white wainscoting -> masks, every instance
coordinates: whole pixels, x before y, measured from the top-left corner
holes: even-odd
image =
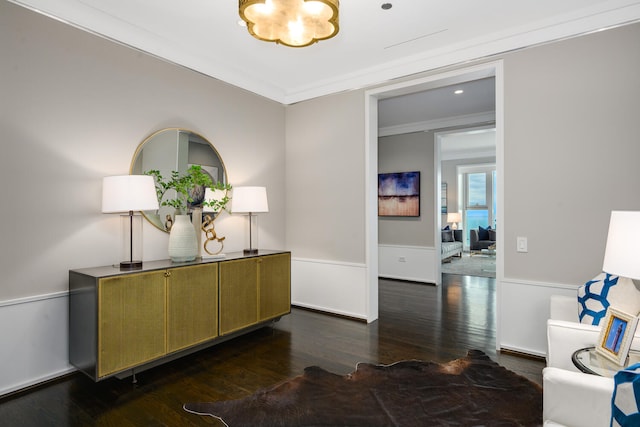
[[[559,295],[576,296],[577,286],[571,285],[531,282],[515,279],[504,279],[499,285],[498,304],[499,309],[498,330],[499,340],[498,347],[539,356],[546,356],[547,352],[546,322],[549,317],[549,303],[551,295]],[[576,299],[576,321],[578,311]]]
[[[68,363],[68,292],[60,292],[53,294],[0,302],[0,335],[3,341],[0,347],[0,396],[75,371]],[[367,319],[367,307],[366,266],[362,264],[346,263],[294,258],[292,262],[292,304],[356,318]],[[500,314],[498,347],[544,357],[547,351],[546,336],[546,321],[549,316],[549,297],[554,294],[575,296],[577,287],[573,285],[542,283],[513,279],[505,279],[500,283],[498,298]],[[403,253],[407,258],[407,264],[423,263],[427,266],[433,265],[433,250],[427,250]],[[429,281],[430,274],[403,274],[397,273],[402,279]]]
[[[367,319],[367,310],[368,292],[366,280],[366,268],[365,264],[348,263],[309,259],[292,258],[291,273],[291,282],[292,304],[303,307],[356,318]]]
[[[431,247],[388,245],[378,245],[379,261],[379,277],[430,283],[437,283],[435,270],[436,254],[435,249]]]
[[[0,396],[57,377],[75,370],[68,362],[68,291],[51,294],[0,302],[0,334],[2,341],[0,348]]]

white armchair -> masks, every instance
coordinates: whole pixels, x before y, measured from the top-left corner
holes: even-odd
[[[572,353],[579,349],[595,345],[599,337],[601,327],[578,323],[578,307],[576,297],[553,295],[550,301],[550,318],[547,322],[547,338],[548,342],[547,361],[547,366],[565,369],[570,371],[579,372],[571,360]],[[631,345],[631,349],[640,349],[640,327],[636,332]]]
[[[611,399],[614,387],[613,379],[582,373],[572,364],[571,357],[575,350],[595,345],[599,337],[600,327],[578,323],[578,311],[576,297],[551,296],[550,307],[550,318],[547,322],[547,337],[548,341],[547,366],[543,371],[543,417],[545,426],[594,427],[609,426],[611,416]],[[631,348],[640,348],[640,338],[637,330]]]
[[[580,324],[578,320],[578,305],[576,297],[552,296],[550,303],[550,318],[547,323],[548,350],[547,355],[547,366],[543,371],[543,417],[545,426],[556,426],[595,427],[611,425],[611,400],[614,389],[614,379],[577,372],[570,357],[578,349],[595,345],[599,338],[601,328]],[[640,238],[640,212],[624,211],[612,211],[603,266],[603,286],[612,274],[619,278],[640,280],[640,265],[637,261],[637,243]],[[638,287],[630,280],[620,283],[618,279],[615,285],[621,285],[615,293],[620,297],[610,296],[620,308],[629,306],[627,311],[637,312]],[[640,331],[636,330],[631,345],[632,350],[640,348]],[[630,389],[624,386],[621,390]]]
[[[543,412],[544,426],[591,427],[602,427],[610,425],[611,411],[611,400],[614,386],[613,379],[575,372],[553,367],[545,367],[543,371]]]

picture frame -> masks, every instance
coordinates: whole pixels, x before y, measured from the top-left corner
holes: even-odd
[[[408,172],[384,173],[378,174],[378,215],[381,217],[420,217],[420,171]]]
[[[638,322],[638,317],[610,307],[608,307],[602,326],[597,344],[595,348],[597,353],[607,358],[620,366],[624,366],[628,355],[629,350]]]
[[[448,213],[447,204],[447,184],[446,182],[441,184],[441,214],[444,214],[443,215]]]

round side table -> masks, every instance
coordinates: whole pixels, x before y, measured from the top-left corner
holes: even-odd
[[[587,347],[575,351],[572,355],[572,361],[577,368],[584,373],[613,378],[615,374],[626,366],[628,366],[640,362],[640,351],[630,350],[624,366],[619,365],[596,352],[595,347]]]

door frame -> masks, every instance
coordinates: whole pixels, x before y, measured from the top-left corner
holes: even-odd
[[[386,98],[413,93],[483,78],[495,77],[496,108],[495,112],[496,140],[496,167],[498,178],[497,186],[498,198],[498,217],[503,225],[505,222],[503,202],[504,195],[504,89],[503,60],[500,60],[477,65],[383,86],[365,91],[365,248],[366,300],[367,321],[372,322],[378,318],[378,227],[377,204],[378,144],[378,101]],[[501,284],[504,273],[503,269],[504,251],[498,250],[496,258],[496,349],[500,339],[500,306]],[[498,233],[498,248],[504,248],[504,233]]]

